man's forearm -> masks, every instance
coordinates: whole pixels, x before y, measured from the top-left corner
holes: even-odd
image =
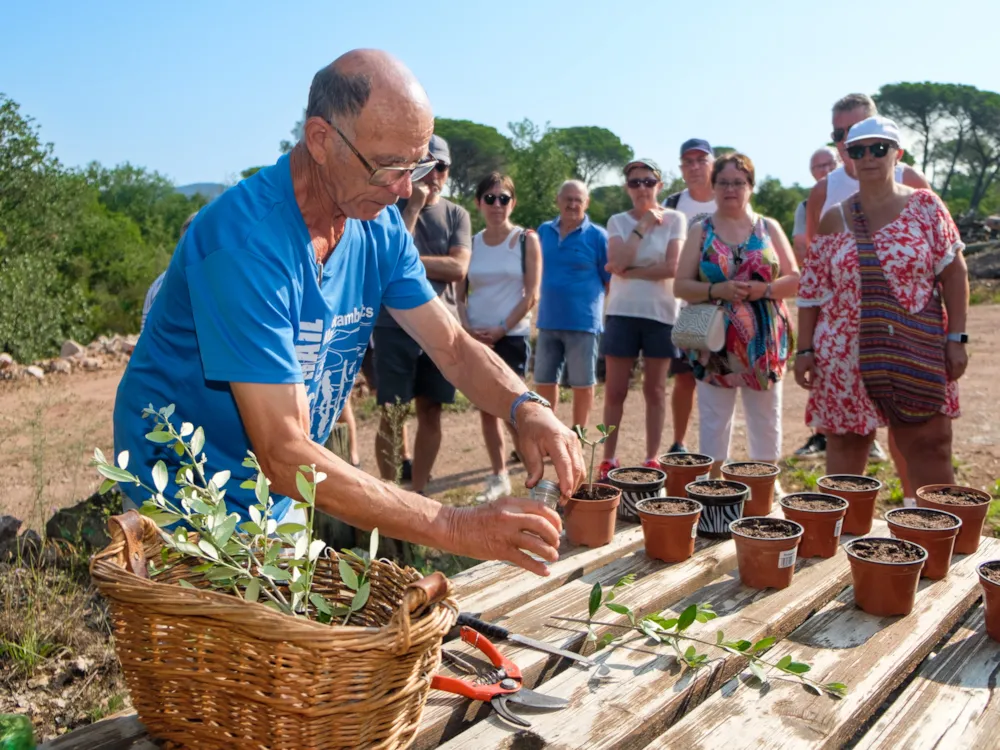
[[[798,306],[798,347],[800,350],[813,348],[814,344],[813,340],[815,327],[818,317],[819,307],[812,307]]]
[[[421,260],[424,266],[428,279],[447,283],[463,281],[467,273],[468,265],[460,259],[449,256],[431,256],[421,255]]]

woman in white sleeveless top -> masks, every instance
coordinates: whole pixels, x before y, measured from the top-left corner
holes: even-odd
[[[466,286],[460,288],[458,304],[461,322],[469,333],[496,352],[511,369],[524,379],[529,354],[530,312],[537,304],[541,277],[541,250],[537,234],[512,224],[510,217],[516,205],[514,183],[509,176],[494,172],[478,183],[475,202],[485,221],[486,228],[474,236]],[[505,461],[506,449],[503,428],[499,417],[480,411],[483,434],[492,469],[484,490],[476,499],[481,502],[493,501],[512,492]]]

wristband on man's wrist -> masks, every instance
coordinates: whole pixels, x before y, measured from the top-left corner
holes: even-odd
[[[814,355],[815,351],[812,347],[801,349],[796,351],[796,356]]]

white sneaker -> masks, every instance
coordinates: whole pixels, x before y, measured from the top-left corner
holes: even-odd
[[[481,503],[492,502],[504,496],[511,494],[511,486],[508,474],[505,472],[501,474],[488,476],[486,480],[486,487],[484,491],[476,496],[476,501]]]

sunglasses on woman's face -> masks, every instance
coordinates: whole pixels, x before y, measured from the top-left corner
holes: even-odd
[[[508,194],[501,194],[497,195],[492,193],[488,193],[483,196],[483,201],[486,205],[493,206],[498,200],[501,206],[507,206],[512,199],[512,196]]]
[[[632,178],[627,181],[628,188],[637,189],[642,186],[649,188],[653,188],[660,182],[656,179],[651,177],[645,178]]]
[[[893,145],[887,142],[878,142],[867,146],[863,145],[858,145],[848,146],[846,150],[849,157],[853,160],[861,160],[864,156],[867,150],[876,158],[884,158]]]

